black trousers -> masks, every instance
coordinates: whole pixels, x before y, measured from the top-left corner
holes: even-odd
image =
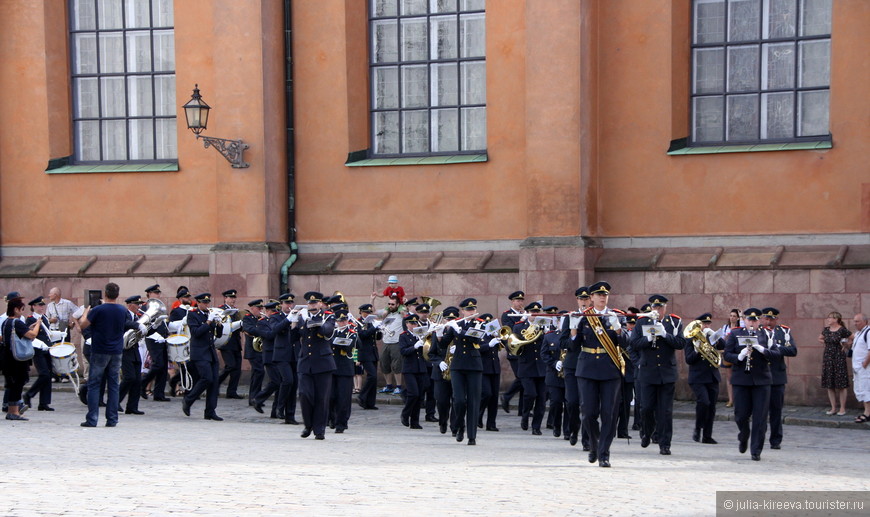
[[[496,420],[499,402],[498,396],[499,394],[500,378],[500,374],[483,374],[482,379],[481,401],[480,408],[480,415],[479,420],[483,420],[484,412],[487,416],[485,425],[487,429],[496,427]]]
[[[291,367],[291,363],[287,361],[275,361],[273,365],[280,378],[278,382],[279,386],[275,401],[275,408],[276,416],[280,418],[282,414],[286,421],[289,421],[290,417],[288,417],[286,410],[288,406],[292,388],[295,380],[295,376]]]
[[[781,385],[771,385],[769,411],[770,433],[770,445],[780,445],[783,438],[783,432],[782,411],[784,404],[784,398],[785,384]]]
[[[39,406],[47,406],[51,404],[52,394],[52,371],[51,358],[49,352],[41,349],[34,349],[33,364],[37,371],[37,377],[26,393],[27,397],[33,397],[39,394]]]
[[[589,447],[589,437],[587,433],[586,428],[581,426],[581,397],[579,387],[579,380],[575,375],[576,369],[568,368],[564,368],[565,394],[566,407],[565,410],[565,419],[568,429],[566,433],[570,436],[577,436],[579,433],[581,443],[584,448]]]
[[[219,350],[222,359],[224,363],[224,367],[219,377],[219,383],[223,383],[224,380],[228,378],[227,390],[226,392],[227,396],[236,396],[241,375],[241,361],[242,359],[240,350]]]
[[[771,389],[770,385],[762,386],[748,386],[732,385],[733,391],[735,421],[738,427],[738,441],[743,442],[749,440],[749,449],[752,454],[760,454],[763,449],[769,411],[769,405]]]
[[[531,425],[532,429],[540,430],[545,413],[546,395],[545,377],[525,377],[520,379],[523,386],[523,407],[522,418],[524,422],[527,422],[531,415]]]
[[[330,401],[329,420],[336,430],[346,430],[351,412],[351,404],[353,388],[353,376],[341,376],[333,374]]]
[[[547,386],[549,398],[549,406],[548,423],[552,416],[552,422],[554,435],[558,437],[565,431],[564,427],[563,419],[565,403],[565,388],[562,386]]]
[[[366,376],[358,397],[358,401],[361,407],[368,409],[376,406],[377,376],[377,361],[365,361],[360,363]]]
[[[443,378],[432,380],[438,413],[439,425],[448,424],[451,431],[455,433],[457,429],[456,415],[452,403],[453,394],[452,381],[443,380]]]
[[[482,383],[482,371],[451,370],[451,380],[453,392],[453,404],[456,415],[457,429],[466,429],[468,439],[476,439],[477,423],[479,415],[480,399]]]
[[[427,387],[424,393],[423,407],[425,410],[425,414],[427,418],[436,416],[436,403],[434,393],[434,387],[432,383],[427,380],[431,379],[432,369],[432,365],[427,362],[427,371],[426,375],[427,383]]]
[[[202,393],[206,391],[206,404],[204,415],[209,416],[215,415],[219,391],[218,372],[219,366],[217,361],[191,361],[195,366],[198,375],[191,390],[184,395],[185,401],[192,406]]]
[[[419,426],[421,409],[424,395],[429,386],[427,373],[403,373],[403,381],[405,396],[404,405],[401,414],[402,419],[409,419],[410,426]]]
[[[142,387],[146,387],[150,382],[154,381],[153,394],[154,399],[160,400],[167,397],[165,390],[168,377],[168,355],[166,343],[156,343],[146,340],[146,344],[151,361],[149,370],[140,383]]]
[[[628,434],[628,422],[630,418],[631,410],[631,404],[634,394],[634,382],[626,382],[622,381],[620,401],[618,407],[617,434],[623,436]]]
[[[299,398],[305,428],[311,428],[316,436],[322,436],[325,432],[329,408],[329,403],[333,372],[315,373],[317,374],[305,373],[299,374]]]
[[[673,404],[675,387],[675,383],[655,384],[642,383],[642,395],[643,405],[642,409],[643,421],[643,435],[652,437],[654,432],[660,448],[670,447],[673,429]]]
[[[265,371],[262,360],[262,353],[255,353],[254,358],[248,359],[248,361],[251,367],[251,374],[249,386],[248,397],[249,403],[253,404],[257,394],[262,390],[262,386],[265,375]]]
[[[127,350],[122,354],[121,369],[121,373],[122,379],[119,388],[119,405],[127,395],[126,411],[138,411],[141,388],[141,369],[142,365],[138,350],[138,348],[131,351]]]
[[[517,364],[518,358],[515,356],[508,356],[509,366],[510,366],[515,378],[507,390],[504,392],[503,397],[509,402],[515,395],[519,395],[518,410],[518,414],[521,415],[523,411],[523,389],[521,380],[517,376],[518,367]]]
[[[719,391],[719,383],[689,384],[696,398],[695,414],[695,429],[701,432],[703,438],[711,438],[713,425],[715,420],[716,407]]]
[[[582,423],[589,436],[591,450],[597,451],[599,459],[609,460],[609,452],[616,430],[616,420],[620,389],[622,382],[621,378],[606,380],[597,380],[578,378],[578,382],[583,402],[582,407]],[[600,429],[598,420],[600,417],[601,422]]]
[[[285,408],[285,419],[290,420],[295,419],[297,403],[297,397],[299,386],[299,379],[297,362],[293,359],[290,363],[289,362],[293,377],[290,386]]]
[[[265,403],[271,395],[279,391],[282,378],[280,372],[275,363],[271,362],[263,365],[264,367],[269,379],[265,386],[256,396],[254,402],[256,404],[265,404]],[[272,410],[272,418],[277,416],[278,403],[277,396],[275,401],[273,401]]]

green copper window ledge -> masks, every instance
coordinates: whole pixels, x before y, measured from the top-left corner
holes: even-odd
[[[423,157],[405,157],[383,158],[358,158],[356,153],[350,153],[345,164],[348,167],[391,166],[436,165],[444,165],[462,163],[488,162],[488,157],[487,153],[477,154],[449,155],[443,155]]]
[[[75,174],[98,173],[119,173],[152,172],[176,172],[180,169],[178,163],[148,163],[146,164],[114,164],[92,165],[66,165],[54,168],[50,168],[45,171],[48,174]]]
[[[817,141],[811,141],[784,143],[741,145],[708,146],[698,147],[682,147],[674,149],[672,144],[672,149],[667,152],[667,155],[674,156],[708,154],[739,153],[744,152],[786,151],[807,150],[818,150],[831,149],[833,146],[831,140],[821,140]]]

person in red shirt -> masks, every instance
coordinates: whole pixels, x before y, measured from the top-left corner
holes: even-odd
[[[404,303],[405,292],[403,288],[398,285],[398,277],[394,275],[388,276],[388,284],[382,293],[374,292],[372,294],[372,301],[374,301],[375,297],[390,297],[394,294],[397,296],[399,305]]]

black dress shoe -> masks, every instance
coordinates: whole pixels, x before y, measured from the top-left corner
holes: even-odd
[[[487,428],[486,426],[486,431],[499,432],[499,429],[496,427],[492,426],[488,426]]]
[[[635,424],[632,425],[631,429],[637,431],[641,430],[639,425],[635,423]]]
[[[447,425],[446,423],[443,423],[439,424],[439,430],[441,434],[446,434],[447,429]]]
[[[663,455],[671,455],[671,452],[669,448],[670,447],[664,446],[660,448],[660,454]]]
[[[463,428],[458,428],[456,434],[456,441],[461,443],[464,439],[464,433],[465,429]]]
[[[182,401],[182,409],[183,413],[187,416],[190,416],[190,409],[191,405],[187,400],[185,397]]]
[[[738,448],[740,453],[744,453],[747,451],[748,445],[748,441],[740,441],[739,444]]]
[[[553,425],[552,424],[548,424],[544,427],[549,430],[553,429]]]
[[[212,414],[210,415],[206,415],[204,418],[207,420],[219,421],[223,421],[224,419],[216,414]]]
[[[654,435],[652,438],[652,443],[657,444],[659,443],[659,439],[658,437]]]
[[[315,434],[315,440],[324,440],[325,438],[325,436],[321,434],[317,434],[316,436]]]
[[[589,445],[582,445],[582,450],[585,452],[589,452],[591,449]]]
[[[264,404],[256,402],[255,402],[253,407],[258,413],[263,414],[264,412],[263,410]]]
[[[523,431],[527,431],[529,428],[528,421],[525,419],[524,418],[521,422],[521,428]]]
[[[160,398],[155,398],[152,400],[159,402],[170,402],[170,399],[166,397],[162,397]]]
[[[438,419],[434,417],[430,416],[425,417],[425,419],[426,422],[438,422]]]
[[[510,413],[510,409],[509,402],[503,395],[501,398],[501,406],[504,412],[509,413]]]
[[[576,433],[572,433],[569,438],[569,443],[571,446],[575,446],[577,444],[578,438],[577,434]]]
[[[626,433],[619,433],[617,437],[621,439],[632,439],[634,438],[630,435]]]
[[[336,434],[343,434],[345,430],[344,428],[336,428],[335,431]]]
[[[379,407],[375,406],[370,406],[372,407],[366,407],[363,409],[368,410],[379,410]]]
[[[226,397],[228,399],[243,399],[244,397],[240,395],[236,394],[231,394],[233,395],[227,394]]]
[[[402,416],[400,417],[402,425],[406,427],[409,427],[410,425],[409,417],[405,416]]]
[[[38,406],[38,411],[55,411],[55,409],[47,405],[40,405],[42,406]]]
[[[143,399],[148,399],[148,396],[146,390],[145,391],[144,389],[140,391],[140,397]]]
[[[701,443],[708,444],[718,444],[718,442],[714,439],[711,437],[705,437],[707,438],[703,438]]]
[[[291,418],[289,419],[285,419],[285,424],[296,425],[300,425],[300,421],[299,423],[295,418]]]
[[[479,421],[477,425],[478,428],[481,429],[484,427],[483,422],[481,421]]]
[[[542,435],[542,431],[539,429],[532,429],[532,435]]]
[[[87,422],[83,422],[79,425],[82,427],[96,427],[96,425],[95,424],[91,424]],[[10,419],[9,416],[15,416],[13,415],[7,415],[7,419]]]
[[[771,449],[777,449],[777,450],[781,449],[781,446],[778,444],[771,444]]]
[[[563,435],[563,440],[568,441],[570,440],[570,433],[567,433]]]
[[[561,429],[557,428],[554,428],[553,431],[553,436],[556,437],[560,437],[561,435]]]
[[[107,422],[105,425],[105,427],[116,427],[117,423],[113,422]]]
[[[598,460],[598,458],[597,451],[590,451],[588,455],[588,459],[589,463],[593,463]]]
[[[140,415],[144,415],[145,414],[143,411],[135,410],[126,410],[125,413],[126,414]]]
[[[423,429],[423,427],[422,426],[418,424],[413,424],[415,425],[410,425],[410,428],[413,429]]]
[[[469,438],[467,445],[472,446],[476,445],[476,440],[473,438]]]
[[[692,439],[696,442],[700,442],[700,430],[696,428],[693,432]]]
[[[451,430],[451,433],[452,437],[456,437],[457,435],[457,431],[455,430]]]
[[[601,459],[600,461],[599,459],[599,467],[608,468],[611,466],[609,460],[605,459]]]
[[[751,457],[752,460],[755,461],[760,461],[760,454],[752,454]]]
[[[641,447],[644,448],[648,447],[650,444],[650,438],[647,436],[642,436],[641,439]]]
[[[309,427],[305,427],[301,433],[300,435],[302,438],[306,438],[311,435],[312,431],[313,430]]]

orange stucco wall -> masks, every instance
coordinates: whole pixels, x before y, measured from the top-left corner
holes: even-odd
[[[282,1],[263,2],[192,0],[175,3],[176,103],[179,107],[178,133],[179,171],[168,173],[48,174],[44,172],[49,159],[72,155],[67,21],[64,0],[45,2],[0,1],[0,92],[0,124],[4,129],[0,145],[0,201],[3,246],[259,242],[284,239],[286,232],[286,177]],[[195,82],[200,86],[204,99],[213,107],[206,135],[242,139],[251,146],[244,156],[252,167],[234,170],[214,149],[205,149],[187,129],[180,106],[188,100]],[[58,210],[36,231],[25,223],[32,218],[35,205],[45,213]]]

